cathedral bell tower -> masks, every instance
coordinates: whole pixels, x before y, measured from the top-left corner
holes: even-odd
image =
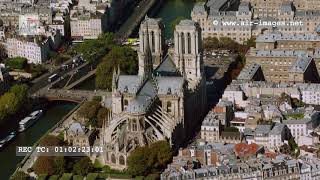
[[[203,72],[203,65],[201,41],[201,30],[198,24],[191,20],[183,20],[175,27],[174,38],[175,49],[174,54],[174,60],[176,65],[180,72],[184,77],[184,78],[190,82],[196,82],[202,78]]]
[[[153,65],[153,69],[158,66],[163,58],[164,48],[165,48],[164,35],[164,26],[161,21],[161,19],[157,19],[149,18],[146,16],[145,20],[142,22],[139,31],[139,35],[140,45],[138,54],[140,59],[146,58],[144,57],[150,55],[146,54],[146,50],[149,48],[151,54],[150,59],[151,57],[151,64]],[[148,47],[147,45],[148,42]]]
[[[144,78],[149,77],[150,77],[153,71],[152,56],[152,55],[149,42],[149,34],[148,23],[146,20],[145,23],[146,28],[144,29],[140,28],[140,33],[139,31],[140,37],[140,49],[138,53],[139,62],[138,63],[139,68],[138,75],[144,77]],[[142,34],[142,38],[141,40],[141,36]]]

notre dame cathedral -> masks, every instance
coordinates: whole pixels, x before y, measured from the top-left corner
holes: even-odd
[[[191,20],[183,20],[176,26],[174,34],[174,49],[171,49],[166,46],[164,36],[164,26],[160,19],[146,18],[141,25],[139,31],[140,46],[138,51],[139,65],[138,75],[120,75],[119,70],[114,71],[112,83],[112,114],[104,124],[99,137],[100,146],[105,147],[105,152],[96,157],[102,162],[116,169],[122,169],[126,168],[127,158],[131,151],[140,146],[144,146],[160,140],[167,140],[173,148],[177,148],[187,141],[186,140],[194,135],[195,129],[201,121],[206,110],[206,94],[202,47],[201,30],[198,24]]]

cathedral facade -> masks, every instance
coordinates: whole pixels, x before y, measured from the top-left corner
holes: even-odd
[[[164,27],[160,19],[146,18],[141,24],[139,32],[140,46],[138,52],[138,63],[139,69],[137,75],[120,75],[120,70],[114,71],[112,83],[112,113],[104,124],[99,136],[99,145],[104,147],[105,151],[97,157],[104,163],[115,169],[123,169],[127,167],[127,158],[131,151],[140,146],[144,146],[160,140],[167,140],[174,149],[179,147],[195,134],[196,128],[201,122],[204,116],[206,109],[206,94],[204,70],[201,42],[201,30],[198,24],[191,20],[183,20],[176,26],[174,34],[174,52],[168,54],[164,38]]]

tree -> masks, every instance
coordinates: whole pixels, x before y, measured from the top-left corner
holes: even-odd
[[[93,169],[93,165],[89,157],[85,157],[81,158],[74,166],[73,169],[73,173],[78,175],[82,175],[83,176],[89,173]]]
[[[97,127],[102,127],[103,121],[107,120],[108,116],[110,112],[110,110],[106,108],[100,108],[97,115],[97,121],[98,119],[97,123]]]
[[[28,91],[28,87],[25,85],[16,85],[12,87],[11,86],[10,90],[0,97],[0,122],[3,122],[9,115],[13,115],[23,107],[24,109],[27,108],[26,103],[28,99],[27,93]]]
[[[132,175],[136,176],[140,175],[144,175],[149,174],[150,170],[151,170],[150,163],[148,163],[149,158],[148,160],[149,153],[146,152],[149,150],[147,147],[138,147],[130,153],[130,154],[127,161],[128,166],[128,170]],[[152,157],[153,159],[153,156]]]
[[[220,43],[218,38],[214,37],[209,37],[205,39],[204,38],[203,45],[204,49],[208,50],[212,50],[219,49],[219,43]]]
[[[162,169],[166,168],[166,166],[172,159],[173,154],[172,153],[169,143],[166,141],[158,141],[150,146],[151,151],[153,154],[156,160],[156,161],[154,164],[154,168],[158,169]]]
[[[66,162],[64,156],[58,156],[54,158],[54,164],[55,174],[60,175],[61,175],[65,172]]]
[[[50,156],[39,156],[33,166],[33,168],[36,174],[40,175],[41,174],[46,174],[51,175],[55,174],[56,170],[55,172],[54,162],[54,158]]]
[[[83,43],[79,44],[75,47],[76,52],[83,55],[84,59],[91,62],[96,60],[102,57],[114,44],[114,35],[111,33],[106,33],[101,35],[96,39],[85,40]]]
[[[66,166],[66,161],[64,156],[39,156],[33,166],[33,169],[37,175],[43,174],[54,175],[61,175],[65,172]]]
[[[63,142],[56,136],[50,135],[49,135],[45,136],[45,137],[41,139],[39,144],[42,146],[58,146],[63,144]]]
[[[5,60],[6,67],[7,66],[11,67],[9,68],[18,69],[24,69],[26,67],[27,63],[27,59],[22,57],[15,57],[13,58],[9,58]]]
[[[6,50],[5,47],[1,42],[0,45],[0,61],[4,60],[5,56],[6,52],[5,54]]]
[[[77,112],[78,117],[83,118],[89,120],[94,119],[92,118],[96,118],[98,111],[99,110],[101,105],[100,106],[100,102],[96,101],[86,101],[79,109]]]
[[[30,176],[24,172],[22,171],[18,171],[9,179],[12,180],[29,180],[30,178]]]
[[[20,104],[24,104],[27,99],[28,95],[28,86],[25,84],[21,84],[23,85],[15,85],[11,87],[9,92],[14,93],[14,94],[18,99]]]
[[[96,86],[101,89],[106,89],[111,90],[112,78],[113,73],[113,69],[118,67],[119,64],[119,66],[122,74],[136,74],[138,70],[138,63],[137,65],[138,59],[137,54],[132,48],[119,46],[114,46],[108,54],[104,57],[102,62],[98,65],[96,73]]]
[[[139,147],[137,148],[131,152],[128,158],[128,170],[131,174],[136,176],[141,175],[145,176],[145,175],[156,172],[159,172],[164,169],[169,162],[171,162],[172,158],[172,152],[169,143],[165,141],[159,141],[157,142],[150,145],[151,146]]]

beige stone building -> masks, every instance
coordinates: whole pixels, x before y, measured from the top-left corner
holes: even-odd
[[[248,66],[252,64],[259,64],[263,71],[264,77],[266,81],[279,82],[319,82],[319,76],[315,61],[309,54],[304,51],[292,50],[267,50],[251,49],[246,55],[246,61]]]
[[[6,39],[6,49],[8,57],[12,58],[13,57],[23,57],[27,59],[28,59],[28,63],[40,64],[47,60],[48,59],[48,55],[50,48],[50,43],[48,38],[36,37],[28,37],[17,36],[13,37],[10,37]]]
[[[271,32],[275,30],[287,34],[314,33],[315,31],[320,32],[320,5],[319,7],[320,1],[304,0],[297,0],[292,2],[281,0],[241,0],[243,1],[235,0],[210,0],[205,3],[197,3],[194,7],[191,13],[191,18],[199,23],[202,29],[202,34],[204,38],[209,37],[229,37],[237,42],[242,43],[253,37],[255,37],[262,33]],[[314,3],[311,8],[310,3]]]
[[[70,23],[71,35],[72,39],[78,40],[91,39],[95,39],[102,33],[106,30],[106,15],[102,13],[97,11],[93,12],[85,10],[80,8],[81,9],[76,9],[71,11],[70,16]]]

